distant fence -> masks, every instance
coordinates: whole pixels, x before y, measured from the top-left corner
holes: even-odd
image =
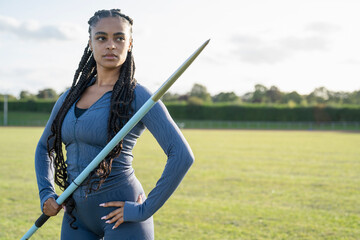
[[[7,122],[7,126],[45,126],[47,122],[47,120],[24,120],[18,119],[20,120],[8,120]],[[0,121],[0,126],[4,126],[4,122],[2,118]]]
[[[183,129],[262,129],[295,130],[339,130],[360,131],[360,122],[322,122],[318,123],[314,122],[275,122],[253,121],[215,121],[193,120],[176,120],[176,124]],[[48,120],[12,120],[8,122],[8,126],[45,126]],[[0,126],[3,126],[4,124],[3,120],[0,120]]]

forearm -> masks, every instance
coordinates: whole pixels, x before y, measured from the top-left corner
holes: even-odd
[[[54,186],[54,180],[53,176],[54,172],[50,158],[48,156],[46,148],[39,142],[35,153],[35,168],[39,193],[41,209],[43,208],[43,205],[46,200],[51,197],[56,198],[57,197]]]
[[[177,167],[173,167],[180,164],[175,163],[180,161],[176,158],[169,158],[163,173],[161,177],[158,181],[155,187],[149,194],[147,199],[141,204],[134,202],[129,201],[125,202],[124,211],[124,221],[143,221],[150,217],[164,204],[177,188],[190,167],[194,161],[194,157],[190,154],[186,154],[187,156],[183,155],[181,159],[181,164]]]

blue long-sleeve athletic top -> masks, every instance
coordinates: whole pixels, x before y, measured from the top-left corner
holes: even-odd
[[[154,189],[148,195],[147,199],[141,204],[134,202],[126,201],[124,208],[124,221],[141,221],[145,220],[154,214],[165,202],[175,190],[194,161],[194,157],[188,144],[161,101],[159,101],[127,135],[123,141],[123,147],[121,153],[117,158],[113,160],[111,173],[96,194],[110,188],[121,181],[125,181],[133,174],[132,161],[133,159],[132,150],[138,138],[146,128],[148,128],[162,148],[167,157],[167,162],[164,170]],[[112,91],[108,91],[98,100],[84,113],[78,119],[75,115],[75,102],[68,112],[63,122],[62,129],[62,140],[66,147],[67,154],[66,159],[68,175],[68,182],[74,180],[82,171],[107,144],[107,130],[111,95]],[[40,198],[42,208],[45,201],[50,197],[57,198],[54,188],[54,170],[47,152],[47,141],[48,137],[51,133],[51,125],[68,92],[65,92],[57,101],[52,111],[51,115],[37,146],[35,154],[35,167]],[[151,96],[148,90],[138,83],[135,89],[135,98],[132,104],[136,112]],[[88,186],[80,186],[74,193],[74,195],[84,195]]]

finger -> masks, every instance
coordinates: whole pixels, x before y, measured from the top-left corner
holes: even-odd
[[[51,207],[55,209],[56,210],[60,210],[61,209],[61,205],[58,205],[56,201],[54,200],[49,203],[51,203]]]
[[[58,211],[52,208],[46,207],[44,207],[43,210],[44,214],[48,216],[53,216],[57,215]]]
[[[121,217],[115,224],[112,229],[114,229],[118,227],[118,226],[124,222],[123,217]]]
[[[57,215],[57,214],[59,211],[61,207],[59,209],[59,205],[56,202],[54,198],[49,198],[49,199],[45,201],[43,209],[43,212],[48,216],[53,216]]]
[[[49,207],[50,207],[54,209],[59,209],[60,207],[60,205],[58,205],[54,198],[49,198],[46,202],[48,203]]]
[[[109,223],[109,224],[113,223],[117,221],[124,216],[123,215],[121,212],[120,214],[116,215],[111,219],[105,222],[105,223]]]
[[[99,206],[104,207],[123,207],[125,204],[125,202],[121,201],[115,201],[111,202],[103,203],[99,204]]]
[[[101,219],[104,220],[110,219],[111,218],[118,214],[123,213],[123,208],[119,208],[113,211],[107,215],[102,217]]]

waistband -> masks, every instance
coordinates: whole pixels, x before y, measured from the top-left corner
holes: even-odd
[[[82,185],[77,188],[74,192],[73,195],[79,197],[85,197],[92,196],[110,191],[123,186],[124,185],[129,184],[136,179],[136,177],[133,169],[131,172],[127,173],[122,172],[124,173],[118,175],[110,176],[105,180],[97,191],[91,191],[91,193],[87,193],[88,191],[88,185]],[[83,181],[86,183],[87,180]],[[96,185],[93,186],[96,187]]]

